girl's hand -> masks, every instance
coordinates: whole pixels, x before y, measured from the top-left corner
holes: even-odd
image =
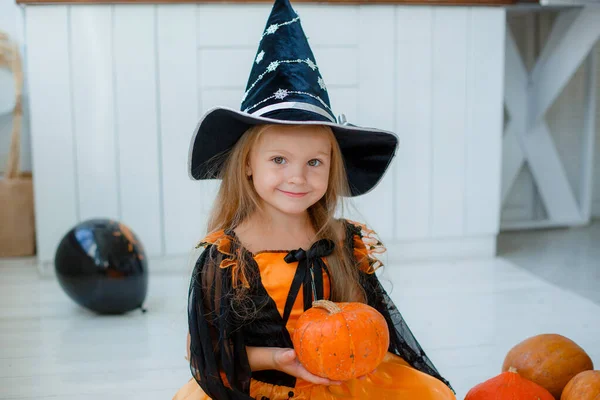
[[[273,354],[273,362],[277,370],[279,370],[288,374],[312,383],[316,384],[329,386],[332,385],[339,385],[343,382],[338,381],[334,381],[314,375],[312,374],[303,367],[298,360],[294,349],[277,349]]]

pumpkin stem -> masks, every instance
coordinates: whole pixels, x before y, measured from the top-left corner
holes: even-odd
[[[511,366],[510,368],[509,366],[508,372],[517,373],[517,369],[516,368]]]
[[[322,308],[326,310],[331,314],[335,314],[340,312],[342,311],[340,307],[335,303],[328,300],[317,300],[312,303],[312,306],[316,308]]]

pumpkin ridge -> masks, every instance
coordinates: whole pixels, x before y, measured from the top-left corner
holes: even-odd
[[[372,318],[366,318],[373,327],[373,330],[376,334],[378,338],[381,336],[377,327]],[[381,344],[379,340],[376,341],[377,345],[377,354],[380,355],[385,355],[385,352],[387,352],[387,350],[386,348],[384,353],[381,348]]]
[[[352,360],[352,375],[353,377],[356,371],[356,359],[355,354],[356,352],[352,336],[352,331],[351,331],[349,326],[344,313],[342,312],[340,313],[339,313],[345,324],[350,338],[349,342],[351,354],[350,357]]]
[[[326,377],[327,375],[324,364],[323,359],[323,350],[319,347],[318,356],[319,364],[320,368],[320,372],[322,377]],[[323,330],[324,324],[321,324],[319,334],[320,332],[320,338],[319,342],[321,346],[324,341],[323,340]]]
[[[300,348],[299,350],[303,352],[304,346],[302,346],[304,335],[308,332],[308,328],[314,323],[314,321],[310,321],[309,323],[304,326],[299,340]],[[300,354],[297,353],[297,358],[300,359]],[[302,353],[302,358],[304,355],[304,353]]]

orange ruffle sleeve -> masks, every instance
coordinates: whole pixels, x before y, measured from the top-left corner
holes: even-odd
[[[386,249],[373,230],[369,229],[366,225],[350,220],[346,220],[350,227],[353,234],[352,240],[353,246],[353,253],[356,260],[361,271],[369,274],[373,273],[384,264],[378,259],[378,256],[386,252]]]
[[[233,250],[232,241],[234,239],[223,230],[218,230],[208,235],[197,244],[196,248],[203,247],[210,245],[214,245],[216,248],[223,256],[222,260],[218,266],[222,269],[230,268],[233,287],[235,288],[241,284],[245,289],[250,287],[249,282],[245,273],[245,269],[240,267],[239,262],[241,259],[242,246],[235,246],[235,251]]]

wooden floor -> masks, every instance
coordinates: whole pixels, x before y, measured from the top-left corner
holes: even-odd
[[[499,242],[500,258],[387,266],[383,279],[393,282],[392,296],[417,337],[443,375],[451,381],[460,400],[472,386],[499,373],[504,356],[511,346],[534,334],[552,332],[569,336],[589,352],[598,368],[600,364],[600,303],[598,293],[600,287],[599,224],[583,229],[501,235]],[[0,260],[0,399],[121,400],[167,400],[190,378],[185,356],[187,274],[182,273],[151,273],[146,314],[136,311],[120,317],[100,317],[76,306],[63,292],[53,277],[41,278],[32,260]]]

